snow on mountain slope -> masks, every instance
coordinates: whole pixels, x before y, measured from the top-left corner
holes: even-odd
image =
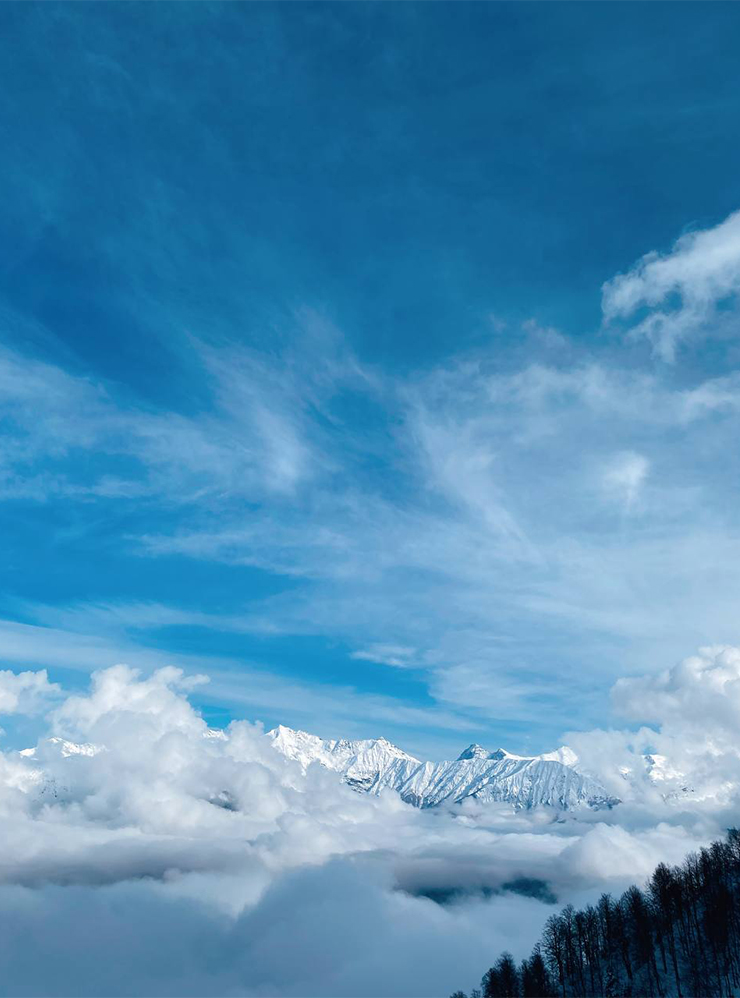
[[[412,764],[415,769],[421,762],[383,738],[364,740],[323,740],[317,736],[301,731],[297,731],[281,725],[266,734],[273,742],[273,747],[289,758],[299,763],[304,769],[314,761],[327,768],[341,773],[345,782],[359,789],[370,789],[377,779],[398,761]]]
[[[373,788],[377,792],[383,785],[394,786],[404,800],[421,807],[429,807],[445,802],[459,802],[467,798],[474,798],[483,802],[494,801],[511,803],[519,808],[530,808],[540,805],[550,805],[569,810],[584,804],[594,807],[608,806],[616,802],[597,781],[557,761],[495,754],[489,758],[436,763],[424,763],[408,774],[392,770],[379,778]],[[393,784],[389,778],[396,775],[402,777]]]
[[[38,758],[42,755],[54,752],[65,758],[76,755],[93,756],[101,751],[101,747],[88,743],[75,743],[53,735],[35,747],[20,750],[20,755],[29,758]]]
[[[469,745],[456,760],[437,763],[420,761],[384,739],[353,741],[325,739],[281,726],[268,733],[275,749],[306,767],[313,762],[338,772],[347,783],[356,789],[378,794],[385,788],[393,789],[407,802],[419,807],[432,807],[444,802],[457,803],[469,798],[510,803],[518,808],[530,808],[541,805],[549,805],[564,809],[588,806],[596,808],[613,806],[619,799],[610,796],[597,780],[574,767],[578,759],[572,751],[564,747],[555,752],[536,757],[520,757],[499,749],[491,753],[476,744]]]

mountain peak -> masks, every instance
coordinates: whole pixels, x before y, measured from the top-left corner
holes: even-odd
[[[266,733],[270,737],[274,739],[289,738],[295,736],[304,735],[308,733],[280,724]]]
[[[477,743],[472,743],[458,756],[457,761],[480,759],[484,759],[489,758],[489,752]]]
[[[490,752],[477,743],[472,743],[458,756],[456,761],[477,760],[487,760],[498,761],[509,758],[514,759],[522,758],[513,755],[504,749],[500,747],[494,751]]]

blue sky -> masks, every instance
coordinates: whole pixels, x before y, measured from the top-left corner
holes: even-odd
[[[167,662],[211,677],[198,702],[213,724],[242,715],[339,736],[384,734],[412,750],[446,755],[473,739],[522,751],[550,749],[564,730],[610,721],[609,688],[620,675],[663,670],[704,644],[740,642],[739,363],[736,326],[739,261],[739,12],[733,4],[4,4],[0,10],[1,249],[0,284],[0,527],[2,534],[0,657],[7,668],[48,667],[52,679],[84,685],[88,672],[123,660],[145,671]]]

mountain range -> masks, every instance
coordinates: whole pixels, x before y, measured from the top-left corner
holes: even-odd
[[[483,802],[506,802],[521,810],[546,805],[568,810],[580,807],[609,808],[619,803],[619,799],[608,793],[598,780],[580,769],[576,755],[566,747],[540,756],[521,757],[500,749],[489,751],[476,744],[470,744],[455,760],[438,762],[423,761],[405,752],[383,738],[363,740],[324,740],[317,736],[280,725],[267,733],[275,749],[306,768],[314,762],[337,773],[356,791],[377,794],[387,788],[394,790],[408,803],[421,808],[457,803],[471,799]]]
[[[329,740],[281,725],[265,734],[273,749],[299,765],[304,772],[314,763],[334,773],[357,792],[377,795],[386,790],[396,791],[403,801],[422,809],[471,801],[504,803],[521,810],[545,805],[561,810],[613,808],[622,799],[609,792],[594,773],[589,772],[573,751],[565,746],[547,754],[523,757],[499,748],[492,752],[475,743],[468,746],[456,759],[438,762],[421,760],[382,738],[359,740]],[[54,736],[41,740],[36,747],[20,750],[19,757],[38,766],[24,773],[22,789],[32,790],[39,799],[66,797],[71,790],[45,769],[49,760],[63,761],[98,755],[106,746],[76,743]],[[636,770],[620,769],[627,793],[642,781],[666,802],[712,797],[711,792],[698,793],[663,755],[639,755]],[[222,789],[207,798],[212,804],[235,810],[233,794]],[[207,737],[228,740],[228,732],[208,728]]]

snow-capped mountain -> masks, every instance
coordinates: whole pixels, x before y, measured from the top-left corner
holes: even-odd
[[[42,755],[52,753],[57,754],[64,758],[78,755],[93,756],[99,753],[102,749],[98,746],[88,743],[75,743],[53,735],[34,747],[20,750],[19,754],[23,757],[31,759],[37,759]]]
[[[403,800],[419,807],[431,807],[444,803],[458,803],[466,799],[505,802],[522,809],[548,804],[565,810],[585,806],[596,808],[610,807],[619,802],[595,778],[578,769],[576,755],[564,746],[555,752],[535,757],[520,757],[499,749],[491,753],[477,744],[470,745],[454,761],[426,762],[415,758],[384,739],[351,741],[345,740],[325,740],[307,733],[280,726],[267,734],[276,750],[305,767],[315,762],[341,774],[343,780],[355,789],[376,794],[387,788],[397,791]]]
[[[413,769],[421,765],[420,760],[404,752],[384,738],[352,741],[348,740],[324,740],[317,736],[280,725],[266,734],[273,740],[273,746],[285,756],[299,763],[303,769],[315,761],[326,768],[340,773],[345,782],[357,789],[378,792],[379,788],[374,790],[376,782],[396,763],[408,763]]]

